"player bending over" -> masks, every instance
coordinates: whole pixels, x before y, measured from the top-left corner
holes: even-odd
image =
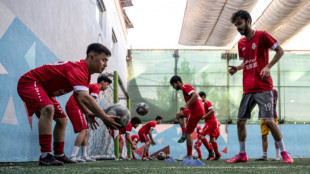
[[[87,151],[88,131],[88,127],[86,122],[82,111],[74,98],[74,93],[69,99],[66,105],[66,111],[71,122],[75,133],[79,133],[77,137],[76,138],[72,153],[70,159],[79,162],[91,162],[95,161],[95,160],[89,157],[88,158]],[[108,87],[108,85],[112,83],[111,79],[104,75],[100,75],[97,80],[97,83],[89,84],[89,93],[95,100],[98,96],[100,91],[105,91]],[[77,159],[77,155],[80,148],[81,145],[82,147],[82,157]],[[94,129],[96,128],[96,123],[99,127],[99,125],[95,119],[95,123],[90,126]],[[83,109],[87,111],[87,108]]]
[[[92,115],[101,118],[107,127],[117,128],[117,126],[121,126],[113,120],[119,117],[108,115],[100,108],[93,97],[89,95],[88,89],[88,85],[90,81],[90,75],[96,73],[101,73],[107,66],[107,62],[112,53],[103,45],[98,43],[95,43],[88,46],[86,54],[86,59],[74,62],[66,61],[43,65],[28,72],[21,77],[18,82],[17,89],[19,95],[24,102],[28,117],[31,116],[35,113],[39,119],[38,125],[39,135],[39,143],[41,147],[41,155],[39,159],[39,165],[55,166],[59,165],[63,166],[65,161],[65,163],[77,163],[74,161],[69,159],[64,153],[64,142],[67,120],[66,115],[55,97],[63,95],[73,90],[75,91],[75,98],[82,109],[81,103],[86,106],[89,111],[82,111],[88,115]],[[52,133],[53,119],[56,122],[53,133],[54,147],[54,154],[53,156],[51,147],[52,141]],[[89,122],[94,123],[94,118],[89,117]]]
[[[141,143],[145,143],[145,145],[142,156],[142,160],[150,160],[153,159],[149,157],[149,148],[151,144],[154,145],[156,144],[152,136],[152,131],[155,129],[156,125],[161,124],[162,120],[162,117],[158,116],[155,119],[155,121],[150,121],[143,125],[141,129],[138,132],[139,138],[141,142]],[[148,137],[147,135],[149,135],[149,139]],[[149,140],[150,138],[150,142]]]
[[[185,158],[192,159],[192,146],[193,144],[192,135],[191,135],[194,130],[204,114],[204,108],[201,99],[194,88],[190,85],[188,84],[184,84],[179,76],[175,75],[170,79],[170,83],[174,89],[178,90],[182,90],[183,94],[186,104],[179,109],[182,111],[188,109],[189,113],[187,119],[186,118],[185,130],[185,134],[187,146],[187,157]]]

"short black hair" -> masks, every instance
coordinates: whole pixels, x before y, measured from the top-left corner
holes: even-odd
[[[106,55],[110,57],[111,55],[111,53],[109,49],[103,45],[99,43],[94,43],[90,44],[87,48],[87,50],[86,55],[88,56],[90,52],[94,52],[98,54],[104,53]]]
[[[201,97],[205,96],[203,97],[206,97],[206,93],[202,91],[200,93],[199,91],[199,96]]]
[[[173,83],[177,83],[178,81],[182,83],[183,83],[181,77],[180,77],[176,75],[175,75],[170,79],[170,83],[172,86]]]
[[[160,116],[158,116],[154,119],[157,121],[157,120],[161,120],[164,119]]]
[[[97,82],[98,84],[103,81],[106,82],[108,82],[110,85],[112,82],[112,81],[108,76],[104,75],[100,75],[97,79]]]
[[[243,19],[247,22],[249,18],[250,19],[250,23],[251,25],[252,21],[250,14],[246,11],[244,10],[240,10],[234,13],[233,14],[231,18],[231,23],[234,24],[238,17],[242,18]]]
[[[141,119],[139,117],[135,116],[136,117],[131,118],[131,124],[134,124],[132,125],[137,124],[141,124]]]

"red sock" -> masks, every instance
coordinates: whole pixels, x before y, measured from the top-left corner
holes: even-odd
[[[52,135],[42,134],[40,135],[39,136],[39,143],[41,147],[41,152],[52,152],[51,144],[52,142]]]
[[[64,142],[54,142],[54,155],[60,155],[64,154]]]
[[[213,143],[209,144],[210,150],[213,151],[214,149],[212,144]]]
[[[135,159],[137,158],[135,156],[133,151],[132,154],[132,158]]]
[[[215,143],[212,143],[213,148],[216,155],[219,155],[218,147],[217,142],[213,142]]]
[[[211,149],[209,145],[208,141],[205,137],[203,140],[202,138],[202,141],[204,145],[207,149],[207,150],[211,150]]]
[[[149,157],[149,153],[147,151],[146,156],[147,157]]]
[[[195,146],[194,148],[195,148],[198,153],[198,156],[201,160],[202,158],[202,156],[200,148]]]
[[[184,127],[180,128],[182,129],[182,134],[184,134],[186,130],[186,128]]]
[[[187,146],[187,156],[192,156],[192,146]]]

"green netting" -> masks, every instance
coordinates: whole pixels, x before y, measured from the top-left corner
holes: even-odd
[[[132,50],[132,59],[129,63],[129,85],[128,89],[131,100],[131,114],[136,115],[135,109],[138,103],[145,102],[150,106],[150,112],[145,116],[141,117],[144,122],[154,119],[158,115],[164,116],[164,122],[171,122],[175,120],[175,115],[181,106],[185,104],[181,90],[177,92],[170,86],[169,80],[174,74],[178,74],[182,79],[184,83],[191,84],[198,92],[202,91],[206,92],[208,100],[210,100],[214,106],[216,114],[222,124],[228,118],[232,119],[234,123],[236,122],[238,110],[242,95],[242,73],[241,71],[231,77],[227,71],[227,65],[239,65],[242,61],[236,59],[228,61],[220,58],[223,51],[191,50],[179,50],[179,58],[173,57],[173,50]],[[286,123],[291,123],[295,122],[300,123],[310,123],[310,118],[308,115],[310,108],[306,106],[309,102],[310,92],[310,58],[310,54],[297,54],[286,51],[280,62],[273,67],[271,72],[274,83],[274,88],[278,90],[279,96],[277,111],[280,119],[284,119]],[[257,106],[253,111],[251,120],[248,123],[259,123]],[[272,59],[274,52],[270,51],[270,59]]]

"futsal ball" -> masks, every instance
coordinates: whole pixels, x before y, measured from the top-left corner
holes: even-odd
[[[114,104],[105,109],[105,112],[109,115],[113,115],[121,117],[118,119],[116,119],[114,120],[122,126],[117,128],[120,128],[118,129],[125,128],[127,126],[131,118],[131,115],[128,109],[124,106],[120,104]]]
[[[163,152],[159,152],[157,156],[158,161],[159,160],[163,160],[166,159],[166,154]]]
[[[140,103],[139,103],[136,109],[136,112],[140,115],[142,116],[147,114],[149,110],[149,107],[146,103],[142,102]]]

